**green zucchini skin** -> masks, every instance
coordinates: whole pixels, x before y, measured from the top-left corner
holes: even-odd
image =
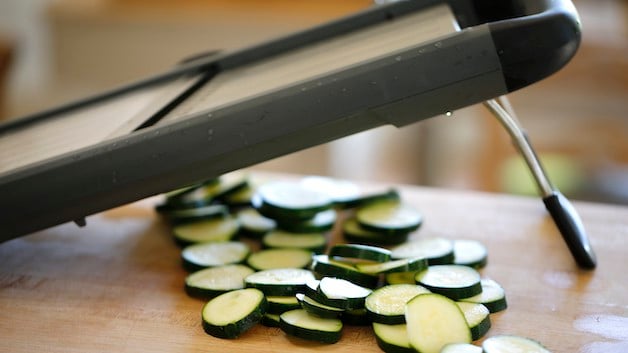
[[[272,270],[266,270],[257,272],[245,278],[245,287],[250,288],[255,288],[260,290],[267,296],[290,296],[295,295],[298,293],[303,293],[305,289],[308,280],[314,279],[314,274],[310,271],[302,269],[274,269]],[[258,277],[263,274],[273,276],[283,276],[285,282],[281,283],[274,283],[271,281],[263,282]]]
[[[443,295],[453,300],[458,300],[476,295],[482,292],[481,282],[479,273],[473,269],[469,267],[461,265],[435,265],[422,272],[417,273],[414,281],[435,293]],[[434,272],[436,271],[440,272],[451,271],[459,272],[461,271],[473,276],[475,281],[474,282],[462,283],[459,285],[453,286],[436,284],[429,278],[430,272]]]
[[[372,321],[367,314],[366,309],[355,309],[353,310],[347,310],[341,315],[341,319],[344,324],[355,326],[367,326],[372,324]]]
[[[488,309],[490,313],[495,313],[506,309],[508,305],[507,302],[504,290],[498,283],[491,279],[486,278],[481,280],[482,293],[472,297],[460,299],[460,301],[484,304],[483,305]]]
[[[368,288],[373,288],[377,286],[379,282],[379,277],[374,275],[366,274],[358,271],[358,269],[339,266],[329,261],[328,255],[317,255],[313,257],[312,268],[314,272],[321,276],[342,278],[360,286]]]
[[[275,327],[279,328],[280,322],[279,315],[277,314],[272,314],[266,313],[262,318],[260,322],[263,325],[267,327]]]
[[[399,192],[395,189],[391,189],[385,192],[367,195],[341,201],[336,201],[335,204],[336,206],[344,209],[357,208],[367,205],[374,202],[383,201],[389,200],[396,201],[400,200]]]
[[[360,208],[356,212],[356,218],[358,222],[364,229],[387,234],[407,234],[417,230],[423,224],[423,216],[412,207],[397,200],[386,200],[378,202],[374,202]]]
[[[337,343],[340,339],[342,335],[342,322],[337,319],[330,319],[318,318],[312,315],[313,318],[319,320],[332,320],[338,324],[338,329],[333,331],[310,328],[303,327],[291,324],[287,319],[287,316],[299,311],[307,313],[304,309],[299,309],[291,311],[285,313],[280,316],[280,327],[286,334],[303,339],[313,341],[330,344]]]
[[[488,316],[478,324],[470,327],[471,334],[472,336],[472,340],[478,340],[486,335],[487,334],[491,327],[491,323],[490,316]]]
[[[323,304],[315,300],[304,295],[297,294],[297,298],[298,298],[302,308],[312,314],[324,318],[340,318],[345,310],[343,309],[337,308]]]
[[[364,229],[357,221],[354,217],[348,219],[343,223],[342,228],[343,235],[346,240],[353,243],[376,246],[383,245],[397,245],[405,243],[408,239],[409,233],[388,234]]]
[[[201,299],[208,300],[227,292],[244,288],[244,278],[250,274],[254,273],[254,270],[246,266],[238,264],[227,265],[214,267],[189,274],[186,278],[184,287],[185,291],[189,296]],[[212,279],[209,281],[206,279]]]
[[[386,249],[379,247],[356,244],[339,244],[332,247],[329,252],[330,257],[350,258],[368,260],[378,262],[386,262],[390,260],[390,251]]]
[[[293,296],[284,296],[295,299],[294,301],[290,300],[290,301],[281,302],[272,298],[284,298],[280,297],[267,296],[267,314],[272,314],[279,315],[284,312],[300,308],[302,306],[297,299]],[[277,324],[278,322],[278,316],[277,318]]]
[[[373,329],[378,347],[386,353],[416,353],[415,349],[409,346],[409,343],[406,338],[399,340],[399,331],[406,331],[407,329],[405,324],[394,325],[389,325],[378,323],[373,323]],[[393,329],[393,333],[389,331]]]
[[[483,304],[464,302],[456,302],[463,313],[470,329],[472,340],[477,340],[483,337],[487,333],[491,326],[490,313],[488,309]]]
[[[329,209],[315,214],[312,218],[303,220],[295,220],[287,218],[275,218],[278,228],[288,232],[299,233],[313,233],[326,232],[331,230],[336,222],[337,216],[336,211],[332,209]]]

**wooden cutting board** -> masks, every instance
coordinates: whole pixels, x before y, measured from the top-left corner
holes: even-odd
[[[369,327],[346,327],[340,342],[332,345],[319,344],[288,337],[278,329],[258,325],[238,339],[224,340],[209,336],[202,331],[200,313],[204,302],[187,297],[182,288],[186,274],[180,263],[180,250],[173,242],[167,224],[154,213],[153,207],[160,199],[152,198],[90,217],[84,229],[71,224],[63,225],[0,245],[0,352],[312,352],[381,352]],[[489,248],[489,264],[481,271],[483,276],[495,279],[505,288],[509,305],[506,311],[491,315],[492,325],[488,335],[515,334],[537,339],[554,352],[579,352],[583,353],[628,352],[628,208],[598,204],[576,203],[599,259],[596,271],[582,271],[576,267],[552,221],[539,199],[405,186],[398,186],[403,199],[425,214],[425,224],[412,236],[417,238],[435,236],[481,240]],[[392,186],[369,184],[367,190]],[[332,236],[333,241],[343,241],[336,231]]]

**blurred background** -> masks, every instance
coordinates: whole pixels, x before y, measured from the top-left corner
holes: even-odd
[[[374,5],[370,0],[3,0],[0,4],[0,119],[10,119],[82,97],[166,70],[184,58],[205,51],[234,49],[314,25]],[[624,0],[574,0],[583,21],[583,43],[575,58],[557,74],[511,95],[510,99],[555,184],[568,196],[581,200],[628,204],[628,3]],[[384,127],[263,163],[254,167],[263,170],[324,175],[353,179],[525,194],[537,194],[531,178],[502,128],[480,105],[454,112],[451,117],[440,116],[400,129]]]

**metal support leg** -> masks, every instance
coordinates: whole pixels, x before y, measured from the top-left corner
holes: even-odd
[[[484,102],[485,106],[489,109],[507,131],[530,169],[541,194],[547,210],[548,210],[562,235],[574,259],[581,268],[592,269],[596,267],[596,257],[591,246],[580,218],[572,204],[551,184],[525,132],[521,127],[515,117],[507,112],[511,109],[505,97],[501,97],[500,100],[507,103],[504,105],[494,99]]]

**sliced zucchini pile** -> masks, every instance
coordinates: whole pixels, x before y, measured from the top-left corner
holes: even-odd
[[[488,250],[481,242],[474,240],[413,236],[423,223],[422,213],[403,201],[396,190],[364,195],[354,183],[322,177],[307,177],[300,180],[263,182],[251,179],[243,173],[236,172],[166,194],[164,202],[156,208],[172,226],[173,239],[182,247],[181,257],[184,268],[189,271],[184,287],[189,296],[207,301],[202,310],[202,328],[210,335],[221,338],[236,338],[257,324],[279,328],[287,335],[323,343],[334,343],[340,341],[344,325],[370,325],[380,348],[387,353],[515,352],[525,349],[535,352],[548,352],[540,343],[522,337],[502,335],[486,338],[481,346],[471,343],[485,337],[491,326],[490,314],[506,309],[507,305],[504,289],[494,280],[482,277],[479,271],[487,264]],[[334,228],[341,231],[348,244],[328,244],[329,234]]]

